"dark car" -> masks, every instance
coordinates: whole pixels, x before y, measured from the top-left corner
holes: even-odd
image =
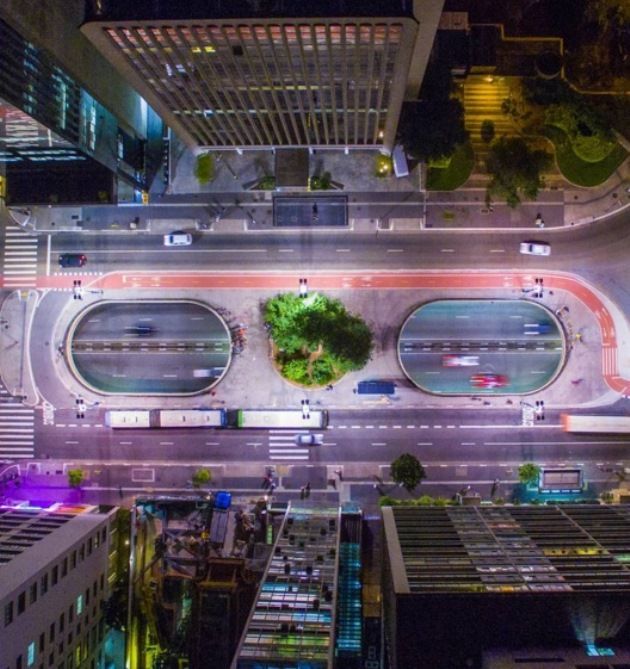
[[[69,254],[61,254],[59,257],[59,265],[62,267],[82,267],[86,264],[87,260],[87,256],[83,254],[67,253]]]
[[[156,331],[155,327],[149,324],[135,324],[137,325],[126,327],[125,329],[126,333],[133,336],[142,337],[148,337],[153,335]]]

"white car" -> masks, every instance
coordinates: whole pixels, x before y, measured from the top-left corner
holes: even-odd
[[[164,235],[164,246],[170,247],[177,246],[188,246],[192,244],[192,236],[190,233],[186,233],[182,231],[176,231],[171,233]]]
[[[323,434],[313,434],[308,433],[304,434],[300,434],[296,435],[295,440],[296,444],[301,445],[321,445],[323,442]]]
[[[456,367],[479,366],[479,356],[475,355],[467,355],[447,354],[442,356],[442,366],[447,367]]]
[[[549,243],[543,242],[530,241],[528,242],[522,242],[520,245],[520,254],[542,256],[549,256],[551,253],[551,248]]]

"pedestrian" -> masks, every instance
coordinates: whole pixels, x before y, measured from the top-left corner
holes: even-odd
[[[271,483],[269,487],[269,495],[273,495],[275,488],[277,487],[275,483]]]

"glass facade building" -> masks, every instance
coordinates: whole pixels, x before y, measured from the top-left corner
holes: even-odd
[[[146,160],[144,139],[120,127],[116,116],[101,104],[45,51],[23,37],[6,22],[0,18],[0,119],[0,165],[7,178],[7,204],[46,204],[113,203],[117,201],[119,184],[139,191],[146,188]],[[147,116],[154,113],[147,108]]]

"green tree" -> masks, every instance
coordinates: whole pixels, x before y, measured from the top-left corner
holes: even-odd
[[[403,145],[407,154],[417,160],[426,162],[438,160],[452,155],[458,145],[465,143],[469,137],[464,125],[464,111],[461,102],[455,98],[449,98],[445,100],[432,100],[410,103],[404,108],[399,126],[398,139]]]
[[[304,299],[291,292],[273,297],[265,304],[265,321],[269,328],[275,344],[282,353],[279,359],[284,360],[283,375],[299,383],[324,384],[334,379],[337,374],[362,368],[369,359],[372,347],[372,334],[369,328],[359,316],[348,313],[341,301],[318,295],[311,295]],[[304,360],[317,350],[319,356],[309,368]]]
[[[487,198],[489,202],[493,196],[505,199],[509,207],[515,207],[521,202],[520,194],[530,199],[536,199],[539,190],[543,185],[541,173],[551,165],[551,155],[542,150],[532,150],[521,137],[501,137],[492,145],[487,160],[487,169],[492,178],[487,188]]]
[[[194,488],[200,488],[204,485],[208,484],[211,480],[211,471],[206,468],[200,468],[193,473],[192,480],[192,484]]]
[[[532,462],[528,462],[519,466],[519,480],[522,484],[527,485],[533,485],[537,483],[539,479],[540,473],[540,467]]]
[[[67,471],[68,481],[69,486],[73,488],[77,488],[81,487],[85,477],[84,473],[82,469],[71,469]]]
[[[404,487],[409,493],[416,488],[426,476],[426,472],[423,466],[417,458],[413,455],[408,453],[404,453],[394,460],[391,464],[391,475],[393,480]]]

